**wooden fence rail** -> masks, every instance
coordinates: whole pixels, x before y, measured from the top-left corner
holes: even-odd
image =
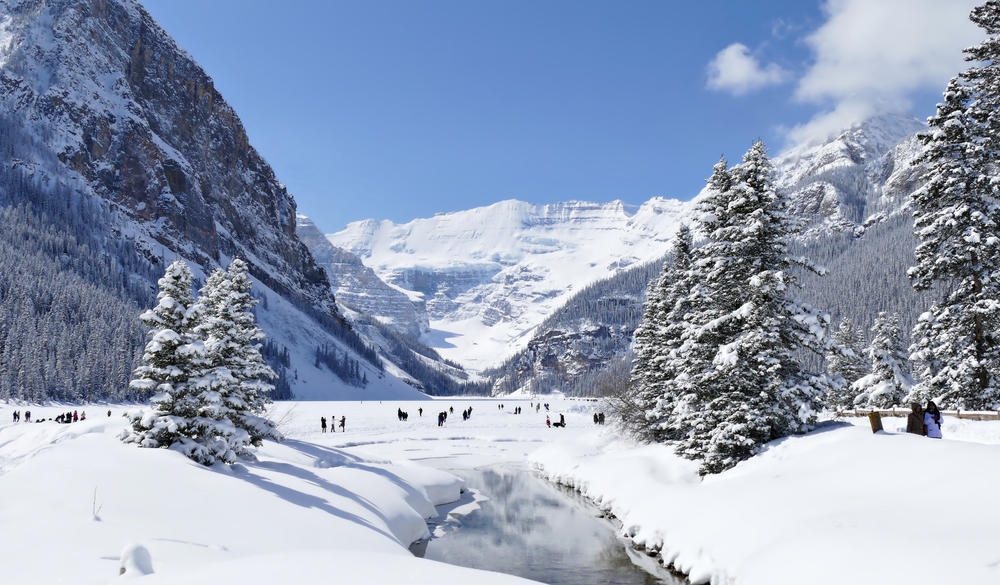
[[[836,412],[838,417],[850,416],[853,417],[864,417],[869,415],[873,412],[883,416],[906,417],[912,411],[908,408],[899,407],[890,409],[857,409],[841,411]],[[1000,420],[1000,411],[971,411],[949,410],[941,410],[942,415],[950,416],[962,419],[977,420]]]

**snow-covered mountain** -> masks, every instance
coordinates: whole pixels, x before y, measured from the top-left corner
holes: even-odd
[[[591,349],[598,344],[608,351],[619,351],[628,342],[609,344],[607,332],[623,327],[623,322],[609,323],[599,315],[578,317],[567,331],[559,323],[539,329],[544,320],[574,302],[574,295],[596,282],[662,258],[679,224],[693,217],[699,195],[685,202],[655,198],[643,204],[569,202],[552,205],[535,205],[513,200],[467,211],[444,214],[399,225],[386,221],[369,220],[350,224],[343,231],[327,236],[330,242],[357,255],[385,281],[398,288],[420,295],[430,317],[431,330],[422,339],[446,356],[478,371],[496,365],[519,351],[514,369],[549,376],[554,372],[578,374],[608,357]],[[792,212],[806,220],[803,242],[827,242],[846,235],[853,240],[869,229],[905,212],[908,193],[920,182],[920,168],[910,165],[920,148],[914,134],[924,126],[912,117],[880,116],[848,129],[823,143],[791,150],[774,157],[777,186],[789,194]],[[616,303],[641,304],[641,290],[615,293]],[[591,290],[583,303],[598,306]],[[706,161],[706,177],[713,161]]]
[[[299,397],[416,396],[410,385],[390,374],[372,348],[353,331],[339,310],[325,273],[296,234],[296,203],[253,148],[238,117],[200,67],[167,35],[135,0],[0,0],[0,209],[21,209],[45,245],[35,250],[91,286],[107,290],[122,303],[114,309],[134,320],[155,293],[155,280],[172,258],[186,258],[200,278],[237,255],[249,263],[259,299],[258,316],[289,391]],[[0,396],[22,386],[49,388],[95,370],[86,361],[107,356],[68,356],[66,364],[35,368],[32,364],[54,353],[58,340],[18,333],[33,344],[6,372],[24,367],[30,380],[0,376]],[[121,349],[114,365],[101,365],[109,373],[93,383],[110,390],[124,387],[144,341],[130,332],[130,346]],[[87,309],[70,317],[56,316],[53,322],[83,331],[101,318]],[[35,300],[37,321],[49,321],[50,305]],[[61,297],[60,282],[52,282],[49,297]],[[325,353],[327,367],[316,356],[321,348]],[[13,242],[11,255],[16,260],[18,242]]]
[[[431,328],[422,339],[443,355],[475,370],[496,364],[530,340],[530,331],[577,291],[592,282],[663,255],[676,228],[690,214],[690,204],[655,197],[640,206],[630,206],[618,201],[602,204],[575,201],[550,205],[534,205],[514,200],[461,212],[442,214],[400,225],[387,221],[365,221],[349,224],[343,231],[327,236],[333,245],[357,255],[388,284],[419,295],[426,306]]]
[[[332,245],[309,217],[300,214],[298,218],[297,235],[310,249],[317,263],[326,270],[335,293],[337,301],[343,312],[376,317],[402,333],[417,338],[430,329],[425,305],[419,295],[411,295],[382,281],[371,268],[366,267],[358,256]]]
[[[926,125],[914,118],[900,115],[881,115],[849,128],[826,142],[793,148],[775,157],[773,162],[779,173],[777,187],[789,194],[791,211],[807,221],[806,236],[821,237],[830,230],[851,231],[883,221],[890,215],[902,211],[907,203],[909,194],[919,183],[921,175],[920,167],[911,164],[920,151],[920,144],[915,135]]]

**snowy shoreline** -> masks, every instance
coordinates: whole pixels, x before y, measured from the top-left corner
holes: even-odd
[[[620,520],[623,533],[641,550],[658,553],[663,566],[671,566],[694,583],[736,583],[743,585],[841,584],[846,579],[859,584],[904,583],[933,585],[940,582],[940,569],[947,568],[948,581],[987,585],[1000,581],[1000,565],[995,557],[1000,544],[996,528],[1000,515],[989,503],[1000,474],[982,463],[1000,456],[1000,422],[946,419],[943,442],[906,434],[890,418],[883,433],[873,434],[866,417],[829,422],[813,433],[772,443],[763,454],[726,472],[699,480],[695,463],[676,458],[667,446],[638,446],[609,434],[591,436],[589,441],[546,446],[531,455],[532,462],[550,480],[573,487]],[[933,560],[933,571],[921,562],[905,563],[907,559]],[[957,505],[963,514],[944,513]]]
[[[724,473],[700,480],[695,463],[680,459],[663,445],[638,445],[591,421],[596,404],[552,398],[551,414],[566,413],[566,429],[546,428],[544,411],[528,410],[529,400],[456,399],[418,402],[276,402],[272,415],[289,441],[264,444],[255,461],[207,469],[170,450],[139,448],[119,442],[123,409],[89,405],[86,423],[9,423],[11,410],[30,408],[35,416],[55,416],[67,406],[0,407],[0,522],[12,536],[0,550],[5,585],[70,581],[87,585],[118,583],[119,558],[124,547],[140,543],[148,548],[154,573],[140,578],[142,583],[245,585],[333,578],[353,582],[507,585],[529,582],[512,576],[456,567],[413,557],[405,544],[428,534],[427,522],[441,504],[458,498],[462,480],[432,465],[477,467],[515,461],[534,465],[547,480],[570,486],[613,515],[638,548],[659,553],[695,583],[746,585],[938,584],[943,581],[987,585],[1000,582],[1000,511],[992,504],[1000,477],[1000,422],[945,418],[943,441],[902,433],[903,419],[884,419],[886,432],[873,434],[866,417],[828,422],[815,432],[772,443],[764,453]],[[453,406],[457,410],[476,407],[468,422],[457,417],[438,428],[434,414]],[[320,433],[319,417],[347,416],[347,433]],[[397,407],[411,412],[408,423],[396,420]],[[449,518],[459,526],[470,507]],[[523,404],[524,415],[510,412]]]
[[[470,582],[499,585],[531,582],[517,577],[454,566],[414,557],[406,545],[428,535],[427,519],[436,515],[435,507],[459,499],[463,481],[452,474],[408,461],[378,444],[394,447],[390,433],[397,425],[386,422],[389,409],[345,403],[277,403],[287,440],[281,443],[266,441],[253,460],[204,467],[169,449],[142,449],[118,440],[127,423],[121,414],[130,407],[112,406],[112,417],[103,406],[87,405],[88,419],[74,423],[38,422],[0,423],[0,522],[10,536],[0,553],[5,585],[68,582],[98,585],[139,579],[141,583],[204,584],[306,583],[330,579],[353,583],[464,585]],[[348,433],[319,433],[319,414],[335,411],[348,416]],[[12,410],[32,410],[32,419],[54,417],[68,406],[0,406],[0,415],[10,422]],[[332,442],[366,445],[357,450],[379,448],[383,456],[364,456]],[[148,552],[148,562],[129,563],[122,552],[139,549]],[[132,571],[118,577],[123,562]]]

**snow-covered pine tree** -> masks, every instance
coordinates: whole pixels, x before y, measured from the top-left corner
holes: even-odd
[[[833,378],[833,385],[827,394],[826,401],[827,406],[835,410],[854,407],[855,392],[851,390],[851,384],[868,374],[870,363],[865,361],[866,355],[862,329],[849,319],[844,317],[832,335],[833,346],[826,356],[827,370]]]
[[[265,414],[275,373],[263,360],[260,343],[265,336],[257,324],[251,309],[258,303],[250,294],[251,286],[248,267],[245,261],[235,257],[226,272],[219,269],[212,272],[201,291],[197,305],[199,309],[199,321],[194,329],[204,341],[206,366],[204,377],[199,383],[205,399],[212,404],[212,418],[236,428],[239,432],[229,435],[232,440],[230,447],[237,456],[250,455],[249,445],[259,446],[264,439],[281,440],[281,435],[274,423],[266,418]]]
[[[717,397],[717,386],[706,385],[707,378],[715,369],[714,360],[720,346],[728,333],[718,320],[727,312],[727,305],[733,305],[731,282],[725,280],[726,270],[718,265],[719,261],[712,250],[720,251],[724,248],[716,241],[710,239],[709,249],[693,249],[688,276],[692,284],[684,301],[686,305],[679,348],[673,353],[675,375],[663,391],[665,397],[672,395],[673,415],[669,420],[669,436],[684,440],[678,445],[678,452],[692,459],[701,459],[707,450],[707,433],[717,422],[708,410],[708,404]],[[697,207],[700,214],[700,229],[709,239],[715,230],[738,220],[729,216],[729,198],[732,193],[734,178],[726,160],[721,158],[713,167],[713,172],[707,183],[710,195]]]
[[[707,242],[696,250],[695,265],[706,291],[699,294],[709,302],[697,303],[698,312],[685,332],[686,342],[679,353],[691,355],[683,375],[690,377],[690,394],[685,398],[687,435],[678,444],[678,453],[702,461],[701,474],[721,472],[754,455],[765,442],[811,428],[830,381],[827,375],[806,371],[796,353],[803,351],[826,353],[828,316],[790,298],[789,291],[797,282],[790,270],[803,269],[821,272],[806,260],[789,257],[786,244],[796,226],[787,214],[785,198],[773,188],[771,165],[762,142],[755,143],[745,155],[742,164],[728,170],[718,164],[711,180],[712,190],[700,207]],[[706,349],[712,356],[710,361],[705,360]]]
[[[929,131],[921,136],[925,149],[919,160],[927,165],[929,182],[911,196],[914,213],[914,232],[918,240],[915,265],[908,274],[917,291],[939,286],[941,297],[919,321],[912,334],[911,358],[920,365],[921,381],[915,395],[936,397],[942,407],[969,409],[991,409],[1000,407],[1000,386],[996,377],[1000,369],[1000,345],[997,338],[1000,321],[1000,281],[995,277],[1000,265],[1000,214],[996,176],[1000,155],[1000,120],[996,115],[1000,107],[1000,0],[991,0],[973,9],[970,19],[987,33],[985,41],[965,50],[966,60],[974,64],[950,81],[935,115],[929,119]]]
[[[621,400],[616,401],[614,408],[615,414],[620,421],[624,431],[640,440],[656,441],[644,414],[654,402],[661,382],[659,368],[661,357],[659,343],[663,322],[663,290],[669,286],[671,267],[669,259],[664,265],[659,277],[651,282],[648,287],[643,307],[643,316],[633,334],[633,357],[628,390]]]
[[[859,379],[852,384],[852,390],[855,394],[854,405],[859,407],[878,408],[888,408],[902,404],[912,385],[908,369],[907,355],[902,340],[902,335],[899,325],[899,315],[880,312],[873,324],[871,332],[871,344],[867,351],[871,364],[871,373]]]
[[[660,278],[653,283],[647,295],[643,316],[634,334],[634,355],[631,379],[633,401],[628,413],[622,413],[625,429],[642,440],[658,442],[672,437],[670,427],[675,399],[674,392],[665,393],[666,386],[677,374],[673,367],[676,349],[680,346],[686,308],[685,299],[689,293],[693,242],[690,228],[682,223],[675,236],[669,261],[665,263]]]
[[[193,441],[200,435],[196,421],[201,415],[201,406],[191,381],[198,374],[200,349],[193,332],[195,321],[191,271],[184,261],[178,259],[168,266],[163,277],[158,280],[159,289],[156,306],[140,315],[140,320],[149,327],[149,340],[142,358],[144,362],[134,371],[130,387],[150,396],[151,407],[127,413],[131,423],[131,429],[122,435],[124,441],[146,447],[165,447]],[[193,449],[205,457],[201,449]]]

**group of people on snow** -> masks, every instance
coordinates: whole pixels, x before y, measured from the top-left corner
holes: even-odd
[[[926,408],[922,409],[918,403],[911,403],[911,413],[908,415],[907,422],[906,432],[925,436],[938,439],[942,438],[942,418],[941,413],[934,401],[928,401]]]
[[[86,415],[85,411],[80,411],[74,410],[61,413],[53,418],[36,418],[35,422],[41,423],[47,420],[51,420],[60,423],[71,423],[86,420]],[[24,421],[25,422],[32,422],[31,414],[31,410],[26,410],[22,413],[20,410],[16,410],[12,413],[13,423]],[[111,417],[111,412],[109,409],[108,416]]]
[[[337,420],[335,416],[330,416],[330,432],[336,432]],[[327,417],[321,417],[321,432],[326,434],[327,430]],[[346,416],[342,416],[340,419],[339,424],[341,432],[345,432]]]
[[[566,426],[564,414],[560,413],[558,422],[552,423],[548,415],[546,417],[546,426],[551,428],[552,427],[565,428]]]
[[[328,426],[328,420],[325,416],[320,418],[321,433],[332,432],[336,432],[337,420],[335,416],[330,417]],[[437,426],[443,426],[448,417],[449,413],[454,414],[454,408],[452,405],[449,409],[439,412],[437,416]],[[546,419],[546,427],[559,427],[564,428],[566,425],[564,414],[560,414],[558,421],[553,423],[547,414]],[[408,420],[408,413],[397,407],[397,417],[400,422],[404,422]],[[470,406],[461,412],[464,421],[470,420],[473,409],[474,407]],[[594,420],[595,424],[604,424],[604,413],[594,413]],[[345,432],[346,417],[342,416],[339,421],[341,432]],[[520,414],[523,409],[519,406],[514,409],[514,414]],[[538,410],[542,405],[533,403],[532,406]],[[422,407],[418,409],[418,415],[422,416]],[[498,408],[503,409],[503,405],[498,405]]]

